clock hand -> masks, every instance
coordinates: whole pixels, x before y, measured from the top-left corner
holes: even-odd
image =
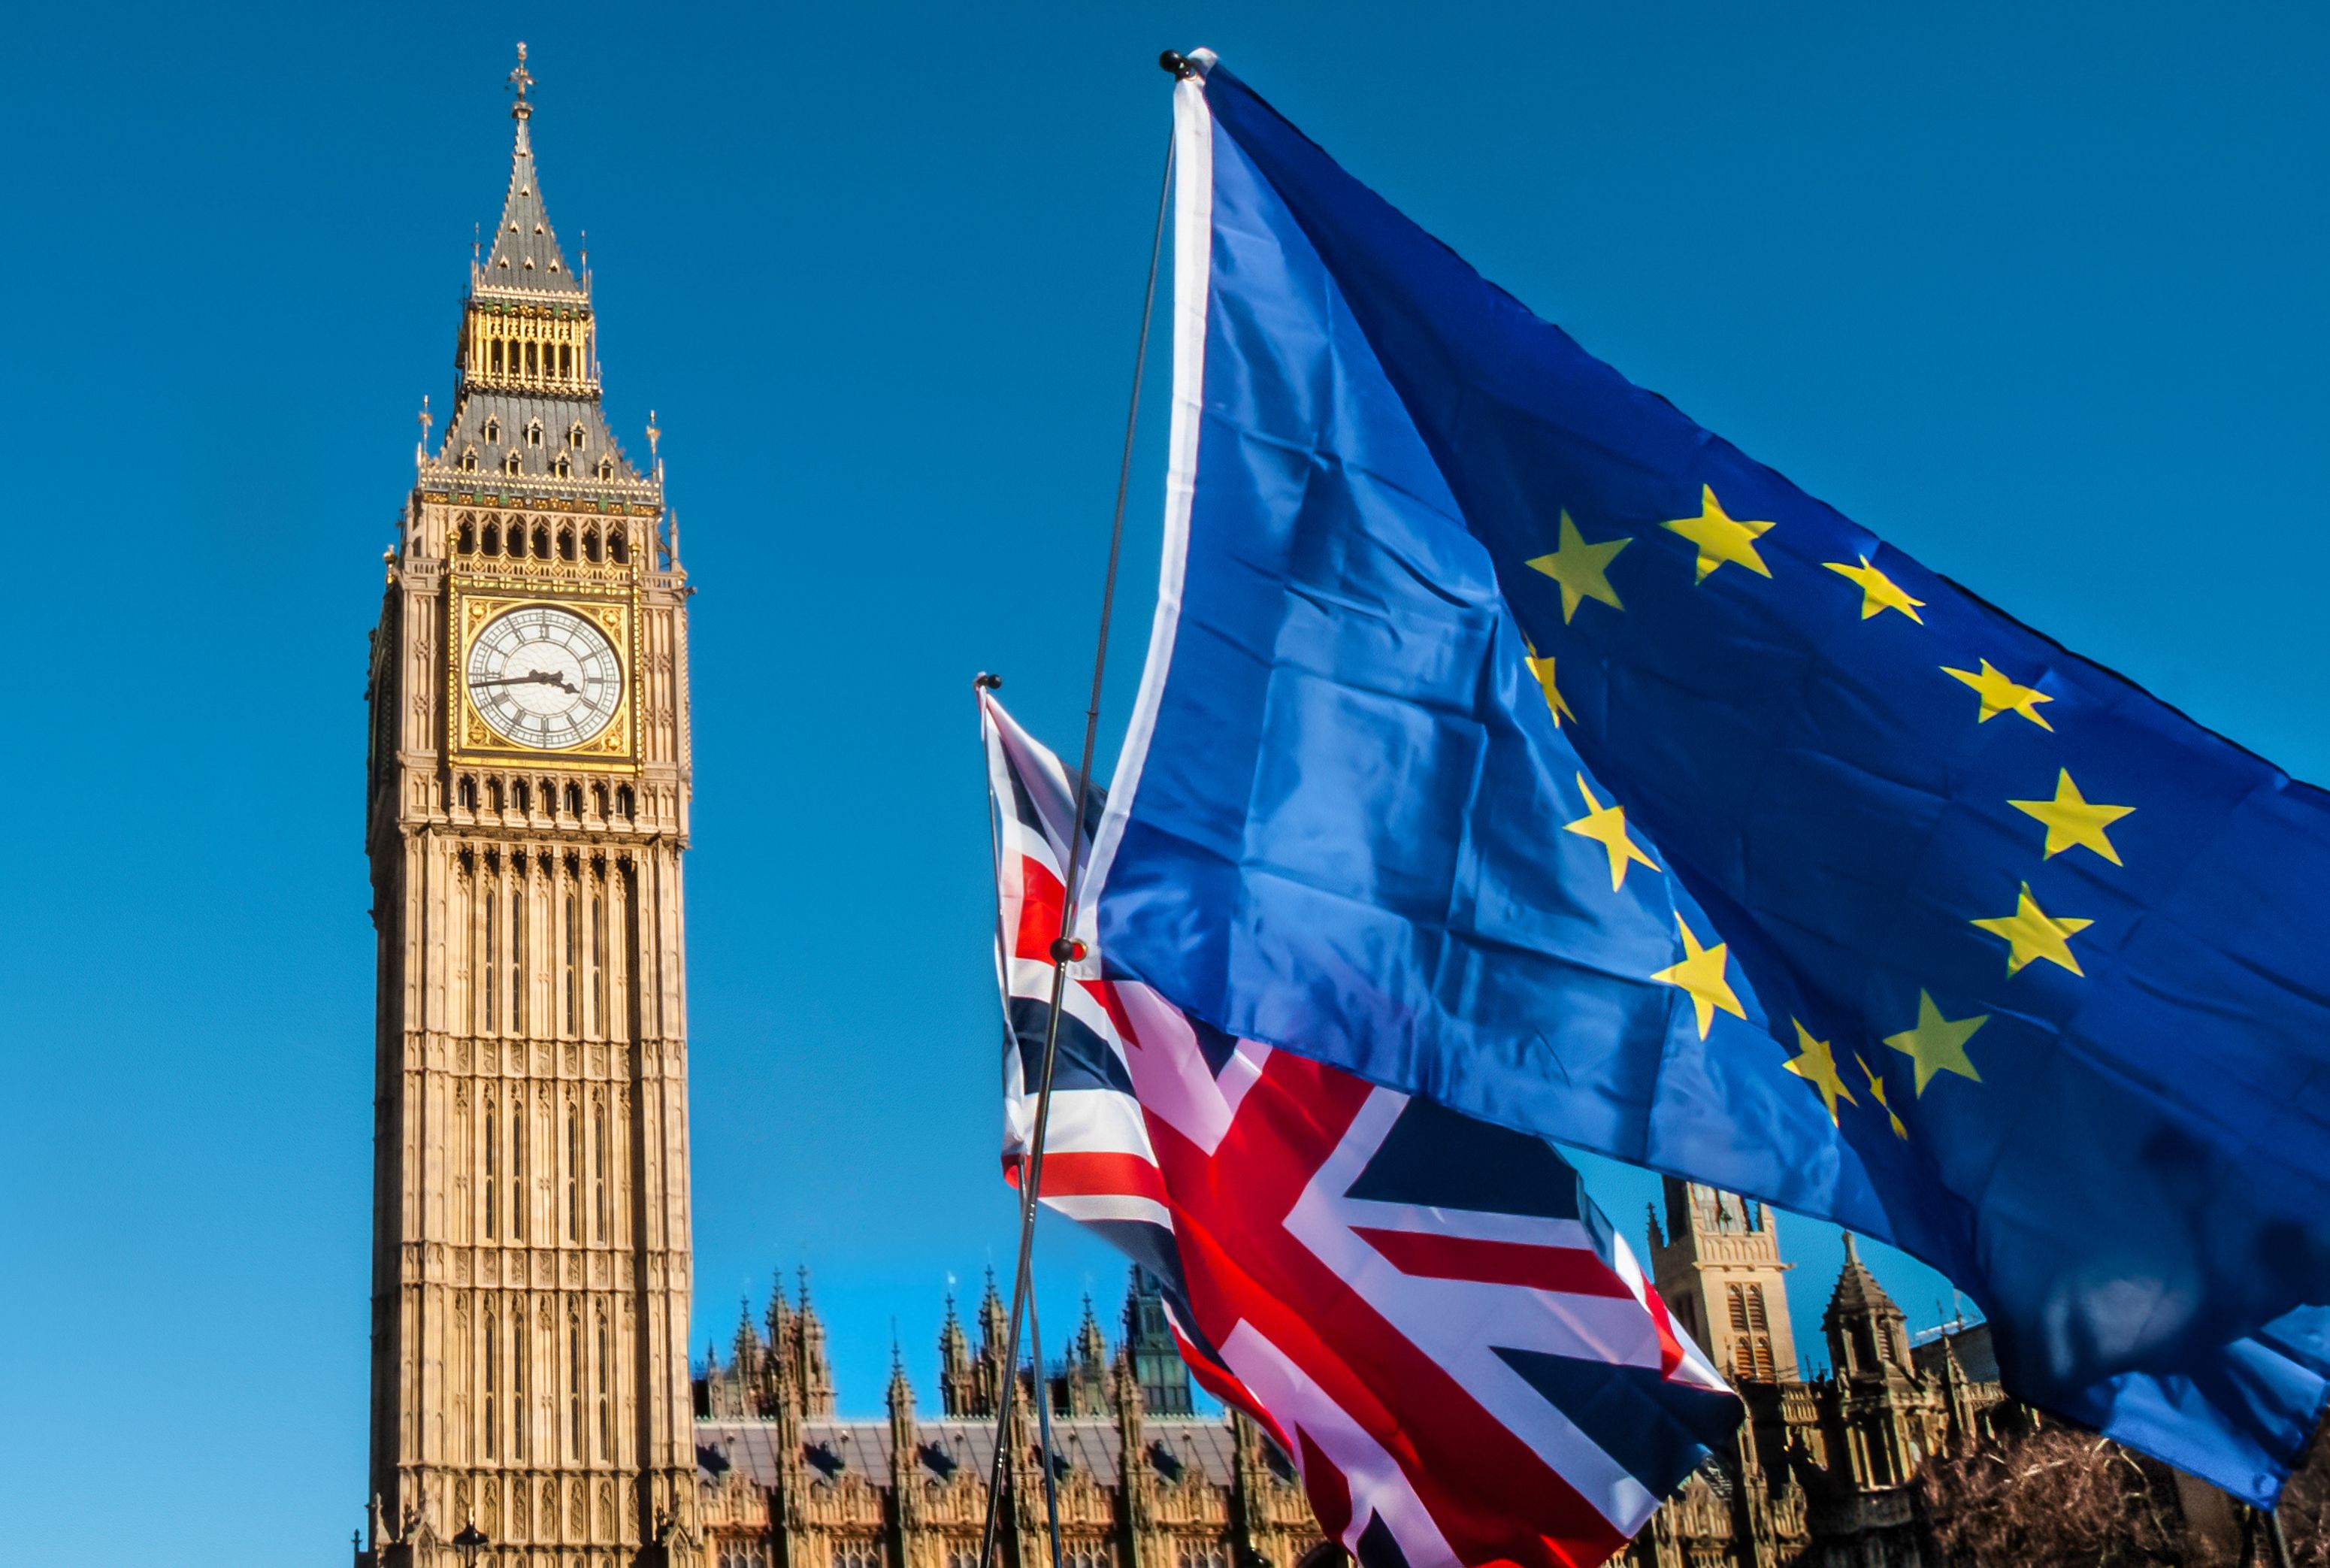
[[[520,684],[539,684],[553,685],[570,694],[579,695],[578,690],[568,683],[563,673],[555,671],[533,671],[523,675],[471,681],[472,687],[503,686]]]

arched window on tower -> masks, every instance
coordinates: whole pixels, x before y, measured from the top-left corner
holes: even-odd
[[[457,787],[457,801],[462,810],[474,813],[477,806],[477,789],[474,775],[462,774],[459,779]]]
[[[598,1458],[602,1461],[611,1458],[611,1413],[610,1399],[610,1380],[609,1332],[604,1312],[601,1311],[596,1323],[596,1375],[594,1380],[598,1419]]]
[[[472,472],[478,471],[478,454],[474,445],[469,445],[465,447],[459,465],[462,471]]]
[[[521,455],[516,447],[506,451],[502,464],[502,470],[506,476],[516,476],[520,474],[522,466]]]
[[[565,808],[568,815],[579,819],[582,814],[582,793],[579,784],[571,783],[565,786],[564,795]]]
[[[578,958],[579,955],[578,907],[575,893],[570,889],[564,899],[564,972],[565,1007],[564,1031],[570,1034],[580,1034]]]
[[[619,816],[628,822],[636,817],[636,794],[632,786],[626,784],[618,787],[616,794],[616,810]]]
[[[571,1243],[581,1241],[581,1187],[582,1166],[582,1149],[580,1119],[577,1108],[571,1100],[566,1107],[567,1155],[565,1180],[566,1193],[567,1239]]]
[[[585,425],[578,419],[571,425],[568,434],[568,445],[578,451],[585,445],[586,436]]]
[[[570,1422],[573,1456],[578,1459],[585,1457],[583,1405],[582,1383],[583,1366],[580,1319],[570,1315],[569,1368]]]
[[[591,800],[594,814],[603,821],[609,815],[609,803],[606,787],[602,783],[594,783],[592,787]]]
[[[488,520],[483,527],[481,551],[488,557],[497,556],[501,550],[501,534],[498,521]]]
[[[576,544],[572,527],[563,527],[559,530],[557,541],[557,553],[560,559],[571,562],[576,558]],[[561,477],[564,477],[567,468],[567,458],[562,453],[554,461]]]
[[[483,1232],[486,1240],[492,1240],[497,1233],[499,1169],[498,1125],[493,1102],[489,1098],[486,1103],[483,1118],[484,1179]]]
[[[485,441],[490,444],[498,442],[501,436],[497,418],[488,415],[482,428],[482,434]]]
[[[1750,1364],[1756,1376],[1767,1381],[1776,1375],[1775,1364],[1763,1288],[1758,1283],[1746,1287],[1748,1321],[1752,1337],[1748,1348]]]
[[[500,779],[496,778],[488,780],[487,792],[489,808],[493,813],[499,813],[505,810],[504,789]]]
[[[526,895],[522,879],[511,901],[512,929],[509,948],[508,974],[510,994],[508,1026],[512,1032],[523,1032],[526,1025]]]
[[[594,525],[585,527],[582,537],[582,555],[585,560],[592,563],[600,562],[601,556],[601,531]]]
[[[534,376],[539,374],[538,346],[534,340],[528,339],[525,345],[525,371],[527,376]]]
[[[495,1030],[498,1023],[500,934],[497,893],[489,889],[484,898],[484,952],[485,1026],[488,1031]],[[489,790],[498,811],[499,784],[489,784]],[[489,1194],[488,1201],[488,1231],[491,1228],[492,1200]]]
[[[530,786],[525,779],[518,779],[512,786],[514,803],[516,810],[523,813],[530,813],[531,808]]]
[[[597,470],[597,477],[602,480],[613,480],[615,473],[615,466],[611,457],[602,455],[598,463]]]
[[[508,1235],[510,1240],[522,1242],[526,1240],[527,1206],[526,1193],[527,1147],[526,1105],[514,1094],[509,1117],[512,1145],[510,1179]]]
[[[497,1458],[497,1391],[499,1381],[499,1321],[490,1305],[485,1311],[482,1322],[483,1364],[483,1395],[482,1400],[483,1456],[489,1460]]]
[[[495,337],[490,341],[489,358],[490,373],[498,375],[504,372],[504,344],[502,338]]]
[[[537,524],[533,531],[533,552],[535,558],[546,560],[551,557],[552,551],[551,534],[546,525]]]
[[[572,358],[572,350],[569,345],[563,343],[558,346],[557,356],[557,366],[558,374],[563,379],[571,376]]]
[[[571,478],[571,464],[567,455],[562,452],[554,459],[552,464],[552,470],[554,476],[563,479]]]
[[[512,1414],[513,1433],[510,1447],[511,1458],[522,1462],[526,1459],[529,1444],[526,1402],[526,1398],[527,1335],[522,1307],[510,1313],[511,1348],[508,1404]]]
[[[608,542],[611,557],[616,564],[628,564],[630,552],[627,529],[620,524],[610,530]],[[602,460],[602,465],[608,471],[601,477],[612,477],[611,460]]]
[[[594,1221],[593,1239],[602,1243],[609,1239],[609,1201],[607,1181],[607,1121],[604,1101],[594,1101],[592,1116],[592,1205]]]
[[[589,1027],[602,1034],[606,1032],[604,896],[594,888],[588,905],[589,934],[589,974],[587,979],[587,993],[590,999],[592,1017],[587,1021]]]
[[[476,545],[476,525],[472,518],[464,515],[459,523],[457,534],[457,552],[466,556],[474,553]]]
[[[1752,1378],[1757,1375],[1749,1307],[1746,1287],[1735,1284],[1726,1288],[1727,1317],[1731,1339],[1730,1365],[1726,1370],[1736,1379]]]
[[[528,445],[538,447],[543,444],[543,427],[542,423],[538,418],[529,422],[526,432],[526,442]]]

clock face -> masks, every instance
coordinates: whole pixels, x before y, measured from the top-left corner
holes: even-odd
[[[473,705],[488,725],[507,740],[531,747],[556,749],[581,745],[601,733],[615,716],[622,694],[620,668],[612,645],[601,629],[572,612],[551,606],[533,606],[509,611],[487,624],[471,645],[465,678]]]

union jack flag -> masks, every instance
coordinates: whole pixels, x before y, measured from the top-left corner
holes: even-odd
[[[1296,1463],[1322,1529],[1369,1568],[1586,1568],[1613,1555],[1739,1420],[1738,1401],[1679,1326],[1565,1159],[1545,1141],[1477,1121],[1288,1052],[1220,1034],[1087,954],[1073,965],[1063,1003],[1041,1196],[1047,1206],[1099,1230],[1160,1281],[1181,1352],[1204,1387],[1261,1421]],[[1075,798],[1073,775],[981,692],[999,857],[999,961],[1011,1038],[1004,1073],[1006,1179],[1018,1183],[1032,1136]]]

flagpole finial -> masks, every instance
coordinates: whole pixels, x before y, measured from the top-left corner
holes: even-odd
[[[1179,80],[1189,80],[1198,75],[1198,68],[1190,59],[1179,52],[1170,49],[1161,52],[1159,58],[1160,68]]]
[[[990,691],[999,689],[1003,682],[1002,677],[998,674],[981,671],[974,679],[974,686],[976,689]]]

